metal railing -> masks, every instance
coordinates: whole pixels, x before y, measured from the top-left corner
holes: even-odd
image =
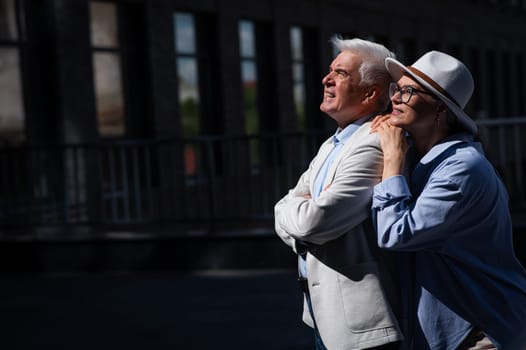
[[[487,119],[478,122],[481,137],[485,150],[486,156],[492,163],[498,171],[507,187],[510,197],[510,207],[512,211],[519,212],[526,212],[526,198],[525,181],[524,176],[526,172],[526,118],[522,117],[514,117],[516,118],[496,119]]]
[[[146,223],[178,223],[213,229],[217,227],[272,226],[273,206],[295,183],[300,174],[305,170],[320,144],[332,131],[307,133],[270,134],[247,136],[219,136],[160,141],[123,141],[90,145],[72,145],[32,148],[27,147],[0,150],[0,222],[2,226],[76,225],[81,224],[134,225]],[[520,212],[526,210],[524,175],[526,168],[525,153],[526,117],[477,121],[487,155],[501,175],[509,191],[511,210]]]

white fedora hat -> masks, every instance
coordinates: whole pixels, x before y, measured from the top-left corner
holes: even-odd
[[[445,103],[452,113],[456,115],[460,123],[470,132],[474,134],[477,132],[477,125],[463,110],[472,95],[474,88],[474,82],[471,74],[465,65],[457,59],[444,53],[436,51],[430,51],[425,54],[412,65],[407,67],[398,61],[392,58],[386,58],[385,64],[393,79],[397,82],[404,74],[409,76],[435,95]]]

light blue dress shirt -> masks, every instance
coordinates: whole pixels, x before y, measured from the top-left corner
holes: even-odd
[[[332,137],[334,146],[316,175],[313,187],[313,192],[311,195],[313,200],[317,199],[323,190],[323,185],[328,171],[334,160],[353,133],[359,129],[362,124],[371,118],[371,116],[366,116],[350,124],[342,130],[338,129]],[[300,276],[307,278],[306,259],[304,254],[300,254],[298,257],[298,267]]]
[[[454,350],[474,326],[483,330],[499,349],[522,349],[526,342],[526,273],[514,255],[511,222],[508,206],[508,197],[505,187],[491,165],[484,156],[480,143],[474,141],[472,135],[460,134],[451,137],[436,145],[421,159],[412,172],[409,184],[403,176],[393,176],[375,186],[372,205],[374,222],[378,235],[378,244],[383,248],[406,253],[399,255],[404,259],[401,271],[403,294],[409,297],[405,299],[405,310],[412,334],[407,334],[412,349]]]

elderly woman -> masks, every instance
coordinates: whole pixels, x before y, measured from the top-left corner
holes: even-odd
[[[477,132],[476,124],[463,110],[473,92],[473,79],[465,65],[455,58],[441,52],[430,51],[408,67],[391,58],[386,59],[386,65],[394,81],[391,86],[392,114],[375,121],[374,129],[378,132],[384,155],[383,181],[375,187],[372,208],[380,247],[400,253],[400,268],[404,300],[404,322],[406,326],[406,348],[419,350],[434,349],[526,349],[526,273],[514,255],[511,220],[507,203],[508,199],[506,189],[473,135]]]

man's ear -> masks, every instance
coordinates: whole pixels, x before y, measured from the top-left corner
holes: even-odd
[[[362,100],[365,102],[372,102],[377,97],[379,92],[377,87],[376,86],[372,86],[368,88],[367,89]]]

